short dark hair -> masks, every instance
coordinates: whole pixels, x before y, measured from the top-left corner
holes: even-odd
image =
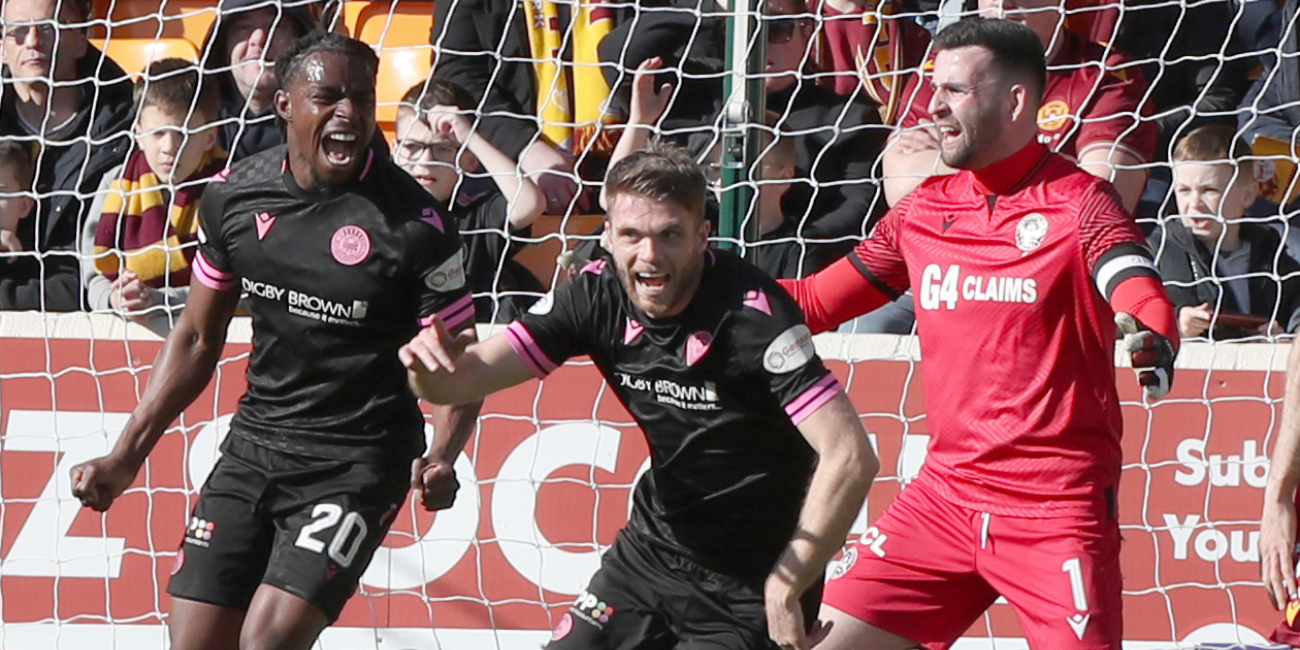
[[[657,201],[676,204],[702,220],[707,190],[707,182],[704,172],[686,149],[660,141],[654,141],[643,150],[635,152],[618,162],[609,171],[605,179],[606,193],[611,205],[618,194],[629,193]]]
[[[217,117],[219,97],[215,84],[204,83],[197,67],[194,63],[178,58],[166,58],[151,63],[140,79],[135,83],[134,102],[138,111],[147,106],[153,106],[170,115],[189,116],[192,107],[194,115],[202,114],[209,122]]]
[[[22,144],[14,140],[0,140],[0,167],[11,167],[14,171],[16,179],[23,189],[31,189],[35,173],[34,166],[28,151]]]
[[[404,94],[398,107],[398,113],[414,113],[419,117],[437,106],[451,106],[464,111],[474,110],[475,106],[474,100],[465,89],[455,82],[435,75],[426,81],[415,84]]]
[[[933,47],[934,52],[972,46],[984,48],[990,52],[995,67],[1012,78],[1020,78],[1030,82],[1035,101],[1040,103],[1046,86],[1046,60],[1044,46],[1037,34],[1026,25],[1014,21],[976,17],[967,17],[945,28],[934,38]]]
[[[313,30],[295,42],[277,57],[275,64],[275,72],[280,88],[286,90],[295,83],[302,72],[303,62],[312,55],[321,52],[339,53],[360,59],[361,64],[367,65],[372,76],[377,76],[379,60],[373,49],[361,41],[337,33],[320,30]]]
[[[1195,162],[1233,164],[1237,166],[1239,177],[1244,178],[1253,178],[1255,165],[1252,155],[1252,149],[1239,135],[1234,127],[1226,124],[1214,124],[1199,127],[1191,131],[1177,142],[1171,156],[1171,162]]]

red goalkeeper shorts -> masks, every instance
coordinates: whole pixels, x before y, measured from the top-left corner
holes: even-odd
[[[1103,512],[1094,517],[1019,518],[983,513],[946,502],[925,488],[924,480],[911,483],[845,556],[826,586],[823,603],[884,630],[918,642],[930,650],[948,648],[1001,595],[1013,606],[1031,648],[1062,649],[1119,649],[1122,635],[1121,575],[1119,565],[1120,538],[1117,520]]]

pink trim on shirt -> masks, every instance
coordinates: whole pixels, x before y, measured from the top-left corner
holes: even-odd
[[[795,425],[799,424],[844,390],[833,374],[828,374],[806,390],[785,406],[785,410]]]
[[[215,291],[223,291],[234,287],[236,276],[232,273],[228,273],[218,270],[207,261],[203,253],[199,251],[196,255],[192,267],[194,277],[198,279],[201,284]]]
[[[531,334],[524,325],[517,321],[510,324],[504,332],[506,339],[530,371],[538,378],[544,378],[559,366],[551,361],[537,345]]]
[[[435,313],[435,315],[443,320],[448,330],[454,332],[469,319],[472,319],[475,313],[472,296],[467,294],[461,298],[452,303],[451,305]]]

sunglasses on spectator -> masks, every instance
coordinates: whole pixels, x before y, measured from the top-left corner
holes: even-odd
[[[57,31],[63,28],[47,23],[41,23],[39,24],[30,24],[10,26],[4,30],[4,36],[8,39],[16,43],[22,43],[26,41],[31,31],[36,30],[38,36],[41,41],[53,40]]]
[[[793,38],[796,30],[800,25],[802,21],[793,17],[784,17],[772,19],[767,22],[767,36],[766,40],[769,45],[778,45],[790,42]]]

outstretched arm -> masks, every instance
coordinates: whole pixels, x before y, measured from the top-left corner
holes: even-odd
[[[653,57],[642,62],[635,71],[633,85],[629,119],[607,165],[611,169],[620,161],[635,152],[644,149],[649,142],[653,127],[667,109],[673,95],[673,85],[664,83],[657,91],[654,86],[655,80],[654,72],[662,68],[664,60],[660,57]],[[602,185],[600,203],[602,208],[608,209],[607,198]]]
[[[847,396],[842,392],[798,424],[798,429],[819,456],[799,518],[795,533],[766,581],[765,596],[769,633],[774,642],[784,648],[808,649],[799,599],[804,591],[821,577],[827,563],[844,544],[852,522],[861,508],[879,465],[866,433]]]
[[[460,404],[480,400],[492,393],[523,382],[534,376],[504,335],[499,334],[476,344],[471,330],[454,337],[449,334],[440,319],[435,319],[432,325],[423,330],[399,351],[399,358],[407,368],[411,387],[417,396],[435,404]]]
[[[1269,474],[1265,489],[1260,534],[1261,577],[1274,607],[1281,610],[1297,593],[1294,557],[1297,529],[1295,493],[1300,481],[1300,337],[1291,347],[1287,370],[1286,392],[1280,429],[1271,459]]]
[[[86,506],[99,511],[107,510],[114,500],[130,485],[143,462],[167,427],[199,394],[209,382],[224,345],[228,325],[234,313],[239,297],[238,285],[219,290],[204,285],[197,277],[192,283],[187,305],[156,359],[144,395],[128,421],[124,431],[110,454],[78,465],[71,472],[73,494]]]

